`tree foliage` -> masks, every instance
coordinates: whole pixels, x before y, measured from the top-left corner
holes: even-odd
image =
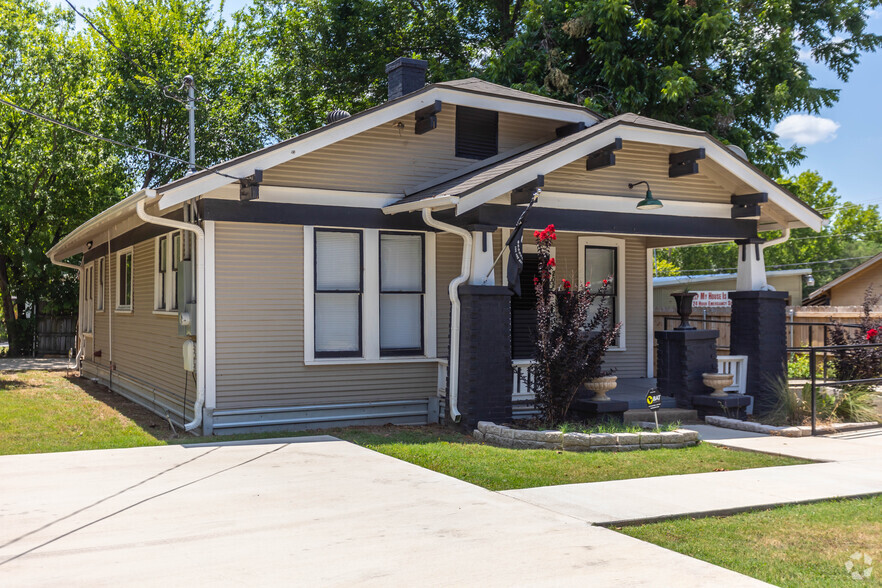
[[[820,212],[830,221],[819,233],[808,229],[792,230],[790,241],[765,250],[766,269],[794,269],[800,267],[811,267],[817,288],[882,250],[882,219],[877,205],[859,205],[841,200],[831,182],[824,180],[816,171],[806,171],[779,182],[800,199]],[[703,245],[660,250],[656,254],[656,275],[678,275],[682,273],[722,273],[735,271],[737,264],[737,247],[733,242],[716,245]],[[781,235],[780,230],[760,235],[770,239]]]
[[[75,275],[48,264],[45,251],[67,233],[98,211],[110,205],[128,191],[129,183],[116,151],[103,144],[57,126],[46,123],[4,106],[0,112],[0,290],[3,306],[3,318],[10,340],[10,353],[27,353],[33,339],[34,315],[39,303],[49,311],[75,307],[77,281]],[[6,100],[86,129],[94,129],[104,115],[101,110],[101,79],[94,68],[95,57],[89,46],[73,32],[70,18],[63,13],[32,1],[0,0],[0,94]]]
[[[844,82],[859,60],[860,53],[875,50],[882,39],[866,31],[867,13],[879,4],[878,0],[787,1],[663,0],[547,0],[529,3],[520,32],[489,62],[487,72],[495,81],[586,105],[608,116],[628,111],[704,130],[727,142],[740,146],[775,178],[804,156],[798,147],[782,148],[770,127],[788,114],[799,111],[816,112],[838,100],[838,90],[816,87],[799,49],[810,47],[812,59],[828,68]]]

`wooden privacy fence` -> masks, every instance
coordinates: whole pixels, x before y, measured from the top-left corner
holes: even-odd
[[[41,355],[67,355],[69,350],[75,348],[76,342],[76,316],[56,316],[40,315],[37,322],[36,342],[36,354]]]
[[[828,336],[831,323],[837,322],[844,325],[854,325],[859,324],[863,315],[861,306],[834,307],[816,306],[807,307],[787,307],[787,341],[788,347],[822,346],[830,344],[829,340],[825,340]],[[720,332],[716,348],[729,352],[731,329],[729,323],[731,316],[731,309],[694,309],[689,322],[698,329],[714,329]],[[678,314],[671,312],[657,312],[654,316],[654,330],[663,330],[665,326],[665,319],[667,316],[667,328],[672,329],[679,324]],[[882,324],[882,307],[870,314]]]

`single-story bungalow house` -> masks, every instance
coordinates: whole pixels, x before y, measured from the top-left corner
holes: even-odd
[[[882,253],[879,253],[809,294],[802,303],[806,306],[862,306],[867,288],[872,288],[876,294],[882,293]]]
[[[687,275],[655,277],[653,281],[654,295],[654,307],[656,313],[675,313],[677,304],[671,294],[684,291],[714,293],[725,293],[736,290],[737,273],[713,274]],[[812,270],[808,268],[799,268],[795,269],[766,271],[767,283],[771,290],[788,293],[787,306],[801,304],[804,283],[808,285]],[[695,300],[693,306],[698,307],[703,305],[712,309],[725,308],[725,301],[721,304],[710,303],[704,304],[699,300]]]
[[[426,62],[402,58],[389,65],[389,101],[357,114],[334,112],[325,126],[152,189],[140,190],[75,229],[47,252],[52,261],[80,271],[81,372],[164,415],[207,434],[278,428],[307,428],[363,423],[473,422],[491,408],[485,399],[502,391],[512,398],[512,362],[530,360],[532,277],[537,265],[531,230],[555,224],[557,276],[585,282],[612,277],[608,300],[622,329],[606,360],[622,380],[652,374],[653,328],[652,249],[737,239],[742,245],[738,289],[759,290],[766,284],[759,231],[823,226],[824,218],[762,173],[741,154],[701,131],[630,114],[604,118],[586,108],[470,78],[425,85]],[[527,216],[522,296],[510,297],[503,243],[533,194],[539,199]]]

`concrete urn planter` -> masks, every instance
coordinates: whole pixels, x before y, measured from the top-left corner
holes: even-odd
[[[607,396],[607,392],[617,387],[617,376],[600,376],[602,377],[595,378],[584,383],[586,389],[595,393],[591,400],[596,401],[610,401],[611,399]]]
[[[732,385],[734,381],[734,375],[730,374],[712,373],[703,373],[703,384],[715,390],[709,395],[716,397],[724,397],[728,395],[723,389]]]

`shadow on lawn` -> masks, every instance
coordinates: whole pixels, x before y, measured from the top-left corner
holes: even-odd
[[[2,377],[0,380],[0,391],[17,389],[30,387],[33,385],[30,383],[14,377],[10,378]]]
[[[110,390],[105,386],[96,383],[88,379],[66,374],[65,379],[72,385],[78,388],[102,404],[130,419],[147,434],[158,440],[167,441],[177,439],[183,436],[180,428],[176,434],[171,429],[168,421],[144,407]]]

